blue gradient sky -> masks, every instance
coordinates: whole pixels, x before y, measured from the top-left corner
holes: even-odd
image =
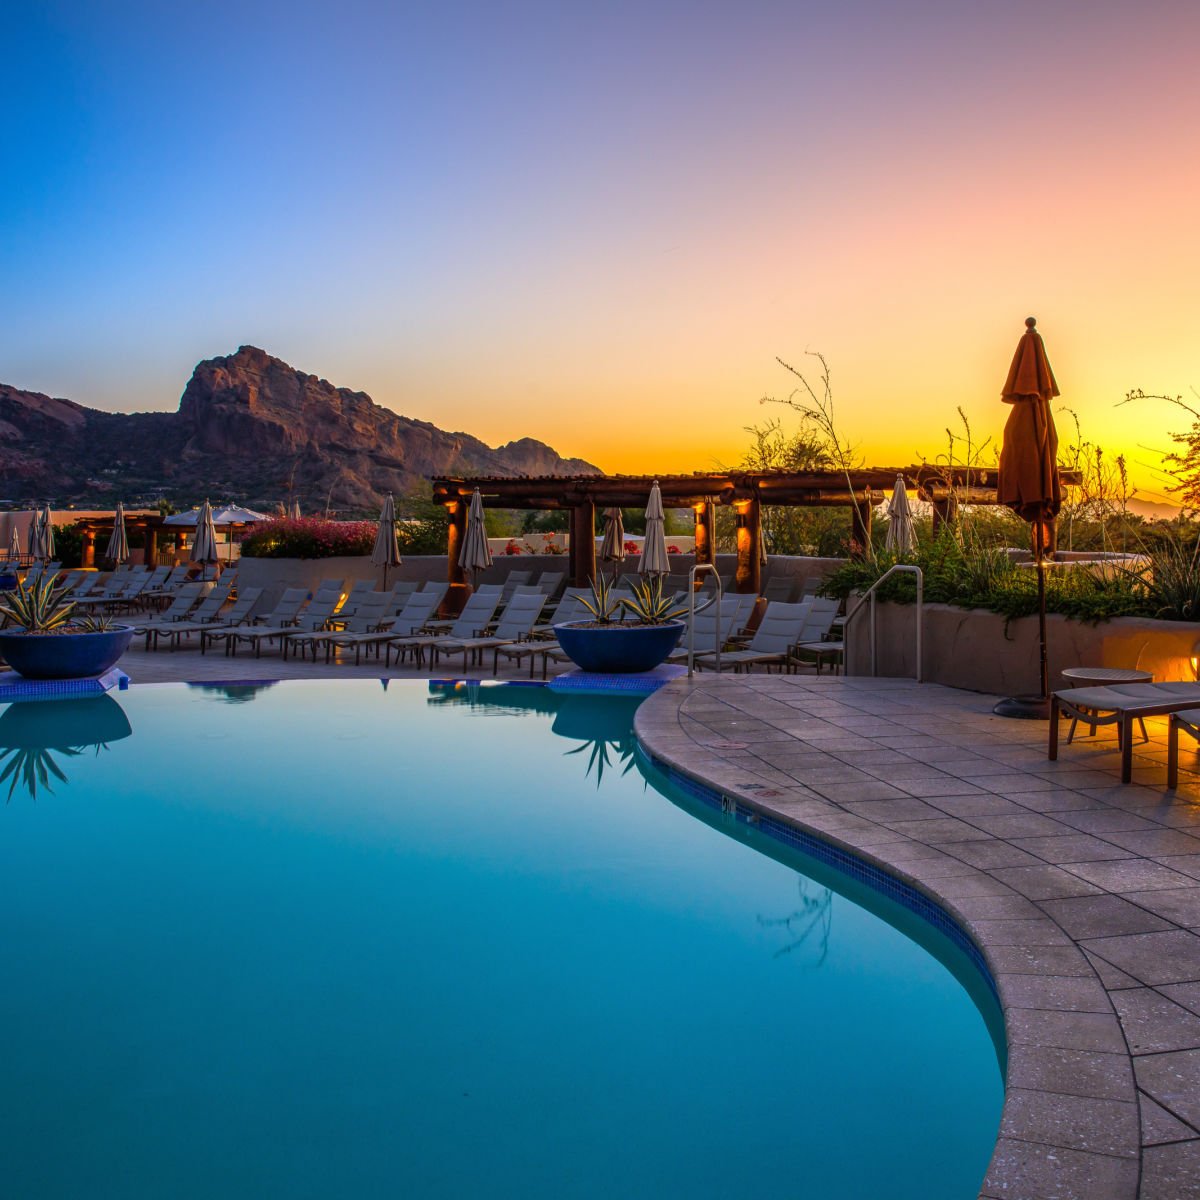
[[[612,470],[701,468],[738,457],[761,395],[788,388],[774,360],[819,348],[831,359],[844,430],[875,463],[937,454],[959,403],[985,433],[1003,425],[997,394],[1027,311],[1037,313],[1065,396],[1091,435],[1146,462],[1175,419],[1164,407],[1113,408],[1130,387],[1182,392],[1198,384],[1200,96],[1193,69],[1200,17],[1197,4],[861,3],[393,6],[389,4],[3,4],[7,102],[0,109],[0,380],[111,409],[173,409],[195,361],[251,343],[407,414],[498,441],[531,433]]]

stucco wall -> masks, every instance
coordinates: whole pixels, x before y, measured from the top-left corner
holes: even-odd
[[[961,688],[1003,695],[1038,691],[1038,624],[1036,616],[1009,621],[999,614],[935,604],[924,605],[924,680]],[[1125,617],[1092,625],[1052,614],[1046,619],[1050,688],[1061,687],[1061,669],[1070,666],[1098,666],[1141,669],[1152,672],[1157,679],[1193,679],[1190,661],[1200,637],[1200,622],[1177,622]],[[914,676],[915,605],[877,604],[877,674],[881,676]],[[850,622],[846,659],[848,674],[870,675],[869,615],[864,613]]]

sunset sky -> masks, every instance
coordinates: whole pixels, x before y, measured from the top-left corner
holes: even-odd
[[[80,3],[4,5],[5,101],[0,108],[0,381],[110,409],[174,409],[194,363],[248,342],[403,413],[498,442],[530,434],[612,471],[699,469],[740,457],[761,396],[789,390],[775,355],[797,362],[819,349],[832,365],[840,426],[874,465],[939,454],[958,404],[982,433],[999,433],[1006,413],[997,396],[1026,315],[1036,314],[1064,396],[1091,438],[1130,457],[1147,496],[1162,490],[1148,466],[1181,419],[1164,403],[1115,407],[1131,387],[1188,396],[1200,385],[1200,93],[1195,74],[1200,8],[1194,1],[1133,3],[839,3],[378,4]]]

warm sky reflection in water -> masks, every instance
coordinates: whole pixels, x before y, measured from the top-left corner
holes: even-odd
[[[423,683],[358,681],[250,688],[138,687],[113,698],[9,707],[0,713],[0,752],[8,803],[0,815],[0,917],[6,981],[0,992],[0,1150],[7,1194],[50,1200],[81,1197],[672,1197],[973,1198],[994,1142],[1002,1094],[997,1055],[983,1017],[950,969],[810,863],[805,875],[712,827],[634,762],[629,701],[556,700],[541,688],[437,693]],[[929,942],[958,971],[954,952]]]

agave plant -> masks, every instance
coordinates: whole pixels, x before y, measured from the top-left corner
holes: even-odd
[[[56,585],[60,575],[57,573],[28,585],[22,583],[0,598],[0,613],[5,625],[13,625],[29,633],[47,633],[62,629],[68,622],[74,609],[74,603],[67,598],[68,588]]]
[[[632,598],[623,598],[622,603],[642,625],[660,625],[679,619],[687,613],[686,608],[677,604],[672,596],[665,593],[661,577],[655,576],[634,585]]]
[[[581,602],[588,611],[592,613],[596,620],[603,624],[611,623],[620,606],[620,602],[613,595],[613,583],[602,575],[590,581],[591,598],[581,597]]]
[[[93,633],[110,632],[115,626],[112,617],[101,613],[96,613],[77,618],[72,623],[73,628],[81,632]]]

